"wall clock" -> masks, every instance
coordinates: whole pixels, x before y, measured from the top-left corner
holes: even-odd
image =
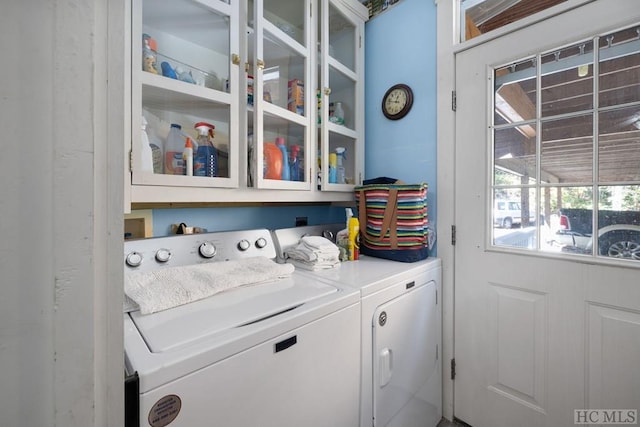
[[[382,109],[384,116],[391,120],[397,120],[403,118],[411,109],[413,102],[413,93],[411,88],[405,84],[395,84],[387,90],[382,100]]]

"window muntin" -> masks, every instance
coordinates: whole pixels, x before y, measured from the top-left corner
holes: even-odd
[[[581,41],[495,68],[493,74],[494,112],[491,125],[492,161],[492,221],[491,243],[495,247],[533,251],[569,253],[595,257],[618,258],[634,261],[640,260],[640,25]]]

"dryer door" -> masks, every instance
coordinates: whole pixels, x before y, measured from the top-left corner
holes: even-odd
[[[430,282],[425,285],[410,291],[378,307],[373,317],[373,375],[374,379],[373,396],[375,426],[415,427],[436,426],[439,420],[440,390],[437,341],[438,337],[437,329],[439,324],[437,316],[436,297],[436,283]]]

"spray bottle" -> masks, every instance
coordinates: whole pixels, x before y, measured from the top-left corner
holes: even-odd
[[[216,177],[218,173],[217,169],[218,165],[218,153],[212,141],[215,134],[214,130],[215,126],[205,122],[198,122],[194,126],[198,133],[197,142],[198,146],[194,160],[194,175],[197,176]]]

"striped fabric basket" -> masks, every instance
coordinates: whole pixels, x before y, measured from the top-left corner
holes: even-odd
[[[404,262],[414,262],[427,258],[428,254],[427,226],[428,220],[426,199],[428,186],[424,183],[419,184],[372,184],[355,187],[356,205],[359,213],[360,229],[360,250],[362,254]]]

